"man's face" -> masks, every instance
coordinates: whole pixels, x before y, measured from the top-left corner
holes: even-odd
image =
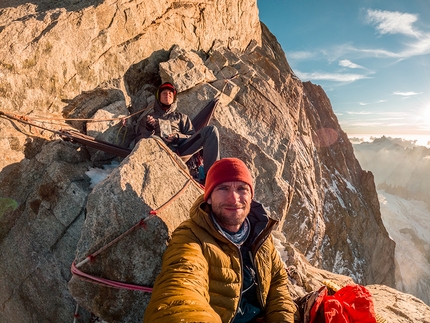
[[[250,207],[252,199],[251,189],[249,185],[240,181],[236,181],[234,182],[225,182],[216,186],[207,201],[212,207],[212,211],[219,225],[223,228],[234,233],[238,231],[250,211]]]
[[[170,105],[173,103],[174,99],[174,94],[171,90],[165,89],[160,94],[160,101],[161,103],[166,105]]]

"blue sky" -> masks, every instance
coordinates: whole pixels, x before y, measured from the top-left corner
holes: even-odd
[[[322,86],[329,98],[343,130],[350,136],[357,134],[380,135],[430,135],[430,0],[257,0],[260,19],[276,37],[286,54],[287,59],[295,74],[303,81],[309,81]]]

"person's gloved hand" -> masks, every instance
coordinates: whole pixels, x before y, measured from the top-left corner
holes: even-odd
[[[175,134],[171,134],[166,137],[163,138],[163,140],[167,143],[175,143],[179,140],[179,136],[176,132]]]
[[[158,119],[153,118],[151,115],[147,115],[146,122],[146,128],[148,131],[152,131],[156,129],[159,125]]]

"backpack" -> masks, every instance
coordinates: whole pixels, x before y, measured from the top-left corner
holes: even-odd
[[[383,322],[386,320],[377,320],[377,316],[375,312],[372,297],[370,293],[364,286],[358,285],[347,285],[331,295],[329,290],[325,285],[316,291],[307,294],[294,300],[300,315],[300,321],[296,320],[295,323],[374,323]]]

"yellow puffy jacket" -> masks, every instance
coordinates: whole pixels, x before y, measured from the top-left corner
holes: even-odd
[[[225,323],[232,322],[235,316],[240,299],[242,284],[242,263],[240,250],[217,230],[208,214],[209,206],[204,202],[203,195],[196,200],[190,211],[190,218],[177,227],[164,254],[161,272],[156,280],[151,298],[144,315],[143,323],[207,322],[214,323]],[[265,323],[286,322],[294,323],[295,307],[287,287],[288,279],[284,265],[274,245],[271,233],[273,227],[278,221],[268,218],[261,204],[253,201],[251,205],[251,211],[248,217],[252,227],[251,234],[255,240],[252,250],[252,254],[257,274],[260,302],[265,314],[264,319]]]

